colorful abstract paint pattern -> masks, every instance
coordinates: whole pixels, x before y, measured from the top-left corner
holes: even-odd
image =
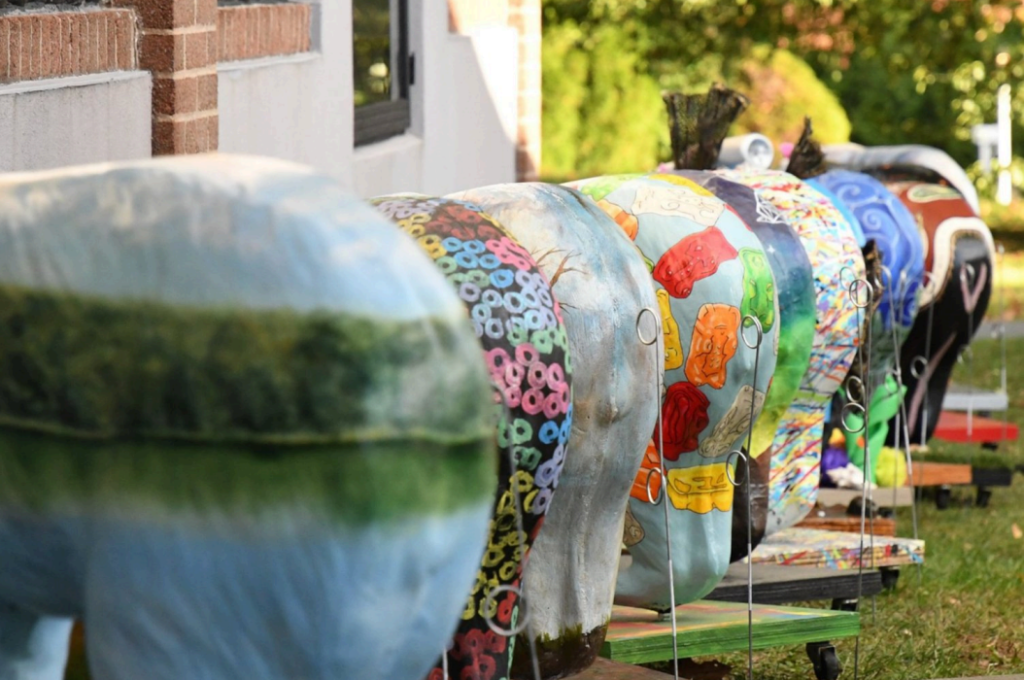
[[[813,268],[816,297],[816,326],[809,366],[793,403],[782,419],[773,444],[769,496],[768,535],[796,523],[813,507],[817,495],[825,412],[829,402],[845,377],[853,360],[859,337],[858,310],[849,297],[850,283],[865,276],[864,261],[851,226],[836,207],[818,191],[793,176],[780,172],[751,172],[727,171],[724,176],[752,188],[787,220],[799,236]]]
[[[518,615],[517,591],[499,586],[518,588],[527,551],[541,527],[564,465],[571,424],[571,377],[567,336],[559,307],[547,279],[524,247],[504,228],[475,205],[451,199],[395,196],[374,199],[373,204],[419,243],[456,288],[473,323],[495,386],[498,417],[499,483],[489,541],[446,663],[452,680],[498,680],[508,677],[514,642],[490,627],[488,619],[500,630],[513,631]],[[428,675],[429,680],[446,680],[440,664]],[[518,530],[517,507],[521,507],[522,532]]]
[[[883,384],[886,375],[894,368],[898,347],[905,339],[915,319],[924,273],[924,249],[914,217],[895,195],[876,179],[865,174],[846,170],[832,170],[814,179],[834,194],[838,202],[844,204],[856,218],[867,239],[874,240],[880,251],[884,270],[881,283],[884,289],[879,304],[872,336],[871,389]]]
[[[665,391],[662,406],[662,428],[657,427],[631,491],[626,540],[633,560],[629,568],[620,572],[615,594],[617,603],[660,609],[671,605],[664,559],[667,535],[663,508],[649,501],[660,498],[671,507],[669,531],[673,545],[688,547],[674,561],[676,604],[694,601],[710,591],[723,576],[730,560],[733,489],[727,470],[728,455],[742,444],[753,419],[759,415],[775,365],[779,308],[774,279],[760,241],[738,215],[712,193],[687,178],[669,174],[615,178],[614,189],[606,178],[582,181],[574,185],[607,210],[621,224],[620,213],[630,214],[637,224],[635,234],[628,233],[652,270],[651,276],[658,298],[664,338]],[[755,345],[757,334],[751,322],[744,326],[744,312],[757,318],[764,332],[758,355],[742,339]],[[664,462],[658,455],[658,443],[663,445]],[[660,478],[663,463],[667,479]]]

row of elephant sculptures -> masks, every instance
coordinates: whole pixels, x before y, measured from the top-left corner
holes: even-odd
[[[563,186],[539,183],[488,186],[445,197],[394,195],[359,202],[327,176],[276,160],[216,155],[0,177],[0,680],[61,679],[72,619],[84,620],[90,667],[98,679],[368,678],[450,680],[568,677],[591,664],[601,646],[613,602],[662,610],[672,607],[664,552],[672,541],[675,605],[705,596],[746,549],[733,546],[734,516],[768,534],[798,522],[814,505],[826,428],[845,404],[898,393],[899,427],[873,417],[864,436],[927,438],[953,362],[986,308],[992,279],[993,240],[967,199],[936,173],[910,163],[873,165],[871,174],[838,168],[806,181],[780,171],[673,171],[600,177]],[[761,509],[748,518],[735,482],[739,459],[762,479]],[[619,570],[623,545],[633,560]]]

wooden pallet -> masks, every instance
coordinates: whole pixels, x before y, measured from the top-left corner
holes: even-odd
[[[972,467],[968,464],[956,464],[925,462],[914,461],[911,483],[914,486],[970,485],[972,482]]]
[[[892,488],[876,489],[872,494],[872,499],[877,506],[886,508],[895,507],[910,507],[913,503],[913,489],[909,487],[899,487],[894,495]],[[827,507],[832,506],[848,507],[853,500],[862,498],[862,491],[852,489],[820,488],[818,492],[817,501],[819,505]]]
[[[799,528],[794,527],[783,530],[764,539],[752,554],[754,565],[770,563],[788,565],[826,567],[834,569],[859,568],[861,555],[861,539],[859,534]],[[864,568],[884,568],[923,563],[925,544],[923,540],[881,536],[875,536],[872,549],[871,537],[864,537]]]
[[[860,629],[859,615],[855,612],[762,605],[756,605],[753,612],[753,645],[755,649],[829,641],[857,635]],[[747,605],[727,602],[700,601],[676,608],[679,658],[714,655],[746,650],[748,645],[748,618]],[[673,652],[671,620],[652,611],[615,605],[606,638],[600,653],[602,657],[625,663],[647,663],[672,659]]]
[[[858,533],[861,531],[861,517],[845,516],[828,516],[822,517],[808,516],[795,526],[802,528]],[[895,519],[876,517],[873,521],[865,520],[865,526],[870,528],[876,536],[895,536]]]
[[[856,600],[858,596],[869,597],[880,593],[883,588],[881,572],[866,568],[858,588],[858,570],[838,570],[819,567],[785,566],[774,564],[754,564],[753,569],[753,601],[759,604],[782,604],[820,600]],[[736,563],[730,566],[725,578],[705,599],[709,600],[745,603],[748,599],[747,564]]]
[[[1019,435],[1019,428],[1014,423],[983,417],[973,413],[971,418],[965,413],[944,410],[940,414],[939,420],[933,436],[938,439],[951,442],[966,443],[997,444],[1004,441],[1015,441]]]

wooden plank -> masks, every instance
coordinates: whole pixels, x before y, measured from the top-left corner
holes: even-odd
[[[572,677],[578,680],[665,680],[672,677],[671,675],[632,665],[622,663],[598,657],[590,668]]]
[[[878,507],[910,507],[913,503],[913,489],[909,487],[901,487],[894,490],[890,488],[880,488],[873,491],[871,498]],[[820,506],[838,506],[847,507],[851,501],[862,497],[862,491],[851,489],[819,488],[817,501]]]
[[[754,551],[752,557],[755,564],[773,563],[787,565],[826,567],[834,569],[858,568],[862,557],[860,534],[799,528],[793,527],[781,531],[766,538]],[[924,562],[925,541],[896,537],[875,536],[873,542],[868,535],[863,542],[863,563],[866,568],[894,567]]]
[[[882,591],[882,581],[880,571],[869,569],[864,570],[859,588],[857,570],[838,570],[819,567],[785,566],[774,564],[754,564],[753,569],[753,588],[754,602],[760,604],[782,604],[817,600],[852,599],[876,595]],[[731,565],[722,581],[705,599],[712,600],[744,603],[748,601],[747,564],[736,563]]]
[[[753,609],[753,645],[755,649],[828,641],[858,635],[860,627],[859,616],[854,612],[760,605]],[[748,649],[748,613],[746,604],[700,601],[677,607],[678,650],[680,658],[714,655]],[[600,656],[625,663],[645,663],[672,659],[673,652],[671,620],[651,611],[615,605],[606,638]]]
[[[994,443],[1017,440],[1019,435],[1019,428],[1013,423],[983,417],[975,414],[969,419],[967,414],[963,413],[943,410],[940,414],[939,420],[933,436],[938,439],[952,442],[967,443]]]
[[[992,412],[1007,410],[1009,404],[1007,394],[1003,392],[986,390],[981,388],[950,383],[944,395],[942,406],[942,410],[955,411]]]
[[[809,516],[796,525],[797,527],[835,531],[861,533],[861,517],[838,516],[817,517]],[[895,519],[876,517],[873,522],[867,521],[865,526],[869,526],[876,536],[895,536]]]
[[[969,485],[972,481],[972,470],[969,464],[936,463],[916,461],[913,465],[912,486],[921,486],[962,485]]]

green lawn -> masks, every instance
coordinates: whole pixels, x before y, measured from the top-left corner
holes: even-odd
[[[1014,525],[1024,531],[1024,479],[1017,473],[1013,487],[995,488],[987,509],[969,507],[974,496],[971,489],[955,490],[952,508],[940,512],[931,501],[919,505],[919,534],[926,542],[926,561],[919,580],[915,568],[904,567],[896,589],[876,597],[876,615],[872,618],[870,602],[864,602],[860,657],[860,678],[902,680],[1024,673],[1024,537],[1015,537]],[[756,652],[754,671],[758,680],[777,680],[815,677],[802,646]],[[954,379],[958,382],[994,388],[999,384],[999,345],[990,339],[974,342],[973,374],[968,375],[968,363],[958,366]],[[1011,371],[1008,377],[1010,420],[1024,427],[1024,372]],[[853,639],[836,642],[846,678],[853,678]],[[1008,365],[1014,368],[1024,363],[1024,339],[1008,340]],[[746,653],[722,656],[718,660],[732,666],[736,679],[745,677]],[[1024,465],[1024,444],[1018,440],[997,453]],[[932,443],[930,455],[971,453],[970,447]],[[897,514],[897,530],[900,535],[911,535],[912,527],[909,507]],[[670,666],[658,665],[659,670],[670,670]]]

